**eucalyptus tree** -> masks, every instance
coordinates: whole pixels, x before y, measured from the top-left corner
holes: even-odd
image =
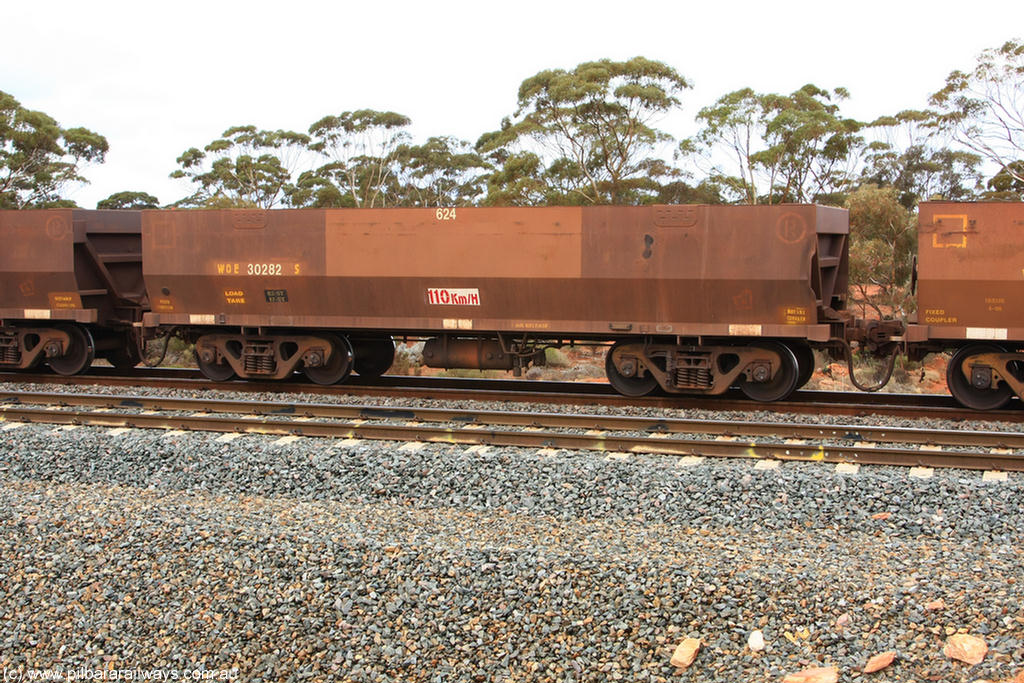
[[[786,96],[770,95],[765,98],[771,117],[766,126],[770,144],[763,154],[767,165],[775,165],[779,170],[781,194],[785,201],[819,201],[842,203],[839,199],[851,186],[854,179],[858,152],[864,141],[858,134],[862,124],[852,119],[841,117],[837,102],[848,98],[849,94],[844,88],[837,88],[830,92],[809,84]]]
[[[108,209],[123,210],[154,209],[159,208],[159,200],[154,196],[144,192],[134,191],[121,191],[113,194],[97,203],[97,209]]]
[[[762,97],[750,88],[744,88],[721,96],[714,104],[700,109],[695,119],[703,126],[694,139],[684,140],[680,145],[680,153],[700,155],[711,163],[706,175],[730,193],[735,201],[746,204],[757,204],[765,182],[769,191],[775,180],[770,173],[765,181],[761,180],[762,169],[757,155],[766,145],[766,123],[768,118],[763,106]]]
[[[396,174],[398,150],[412,141],[406,129],[411,123],[410,118],[397,113],[363,109],[323,117],[308,128],[311,139],[309,148],[319,156],[321,164],[313,170],[301,173],[288,201],[294,206],[341,207],[381,207],[393,205],[399,200],[400,191]]]
[[[865,131],[872,139],[866,146],[860,183],[895,188],[900,204],[912,211],[920,200],[938,198],[956,201],[973,199],[981,183],[980,156],[969,151],[948,146],[948,138],[935,129],[933,112],[915,110],[905,110],[891,116],[883,116],[865,126]]]
[[[652,199],[652,203],[663,204],[711,204],[716,205],[726,203],[725,191],[719,183],[711,179],[705,179],[694,185],[681,178],[663,183],[659,188],[657,193]]]
[[[510,153],[500,150],[490,155],[495,167],[493,171],[486,176],[486,194],[481,203],[492,206],[531,206],[559,204],[558,198],[562,193],[553,190],[552,184],[544,177],[544,167],[541,159],[536,153],[525,151]]]
[[[677,95],[691,84],[672,67],[641,57],[619,62],[606,59],[582,63],[572,70],[554,69],[542,71],[524,81],[519,88],[516,112],[503,120],[499,130],[482,135],[476,149],[491,156],[500,169],[489,180],[489,204],[507,200],[517,203],[525,196],[551,195],[562,203],[585,204],[627,204],[639,202],[657,190],[660,148],[673,138],[654,126],[681,103]],[[520,174],[536,162],[532,179],[528,181]],[[554,193],[538,192],[537,184],[551,185]],[[504,179],[512,184],[509,188],[501,183]]]
[[[193,147],[185,151],[177,160],[180,168],[171,173],[169,177],[188,180],[196,187],[194,193],[176,203],[180,206],[203,207],[251,207],[267,209],[272,208],[281,202],[290,186],[292,175],[310,141],[307,135],[290,131],[278,130],[274,131],[258,130],[254,125],[231,127],[201,150]]]
[[[830,91],[808,84],[788,95],[758,93],[747,87],[724,95],[713,104],[700,110],[696,117],[702,127],[696,136],[682,142],[679,149],[682,154],[695,154],[709,163],[708,179],[732,194],[732,200],[747,204],[816,201],[838,203],[854,181],[858,153],[864,143],[859,134],[862,123],[840,116],[838,102],[849,96],[843,87]]]
[[[1024,180],[1020,180],[1024,173],[1024,160],[1010,163],[988,181],[986,185],[988,189],[981,195],[987,199],[1017,201],[1024,201]]]
[[[406,144],[399,147],[395,153],[396,174],[398,181],[399,203],[404,206],[427,207],[447,207],[470,206],[483,196],[485,185],[484,172],[491,167],[472,147],[468,142],[445,136],[430,137],[423,145]]]
[[[1018,162],[1024,161],[1024,42],[1011,40],[998,47],[985,50],[977,57],[977,63],[971,72],[957,71],[950,73],[943,88],[931,96],[930,103],[935,109],[935,123],[940,129],[949,133],[957,142],[994,163],[1007,178],[1024,183],[1024,168]]]
[[[911,211],[901,204],[895,187],[881,188],[874,185],[864,185],[847,196],[845,207],[849,210],[850,232],[850,281],[855,300],[872,309],[878,318],[903,317],[916,310],[911,282],[917,245],[916,222]]]
[[[109,142],[102,136],[83,127],[63,128],[50,115],[25,108],[10,94],[0,91],[0,208],[17,209],[75,205],[72,201],[63,198],[62,194],[69,185],[88,182],[80,173],[83,166],[92,162],[103,163]]]

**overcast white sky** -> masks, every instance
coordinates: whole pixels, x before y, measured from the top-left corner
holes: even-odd
[[[590,59],[644,56],[672,65],[696,86],[683,94],[683,116],[662,126],[678,138],[693,134],[692,114],[725,93],[747,85],[764,92],[789,92],[808,82],[830,89],[842,85],[852,92],[842,113],[860,119],[926,106],[928,95],[941,87],[950,70],[971,68],[978,52],[1024,34],[1024,0],[950,1],[899,0],[848,2],[743,0],[652,2],[646,0],[421,2],[201,1],[7,0],[0,8],[3,42],[0,52],[0,87],[27,107],[51,114],[63,127],[84,126],[106,136],[111,147],[105,164],[84,170],[91,183],[70,195],[84,208],[120,190],[147,191],[168,204],[190,193],[188,184],[168,179],[184,149],[204,146],[233,124],[302,131],[323,116],[361,108],[393,110],[411,117],[417,142],[433,135],[453,135],[473,142],[514,110],[518,84],[544,68],[570,68]]]

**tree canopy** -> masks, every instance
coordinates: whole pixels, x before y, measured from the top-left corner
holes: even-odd
[[[872,185],[864,185],[848,196],[845,205],[849,212],[851,241],[850,254],[850,282],[855,294],[854,299],[874,311],[879,318],[904,316],[914,310],[910,282],[917,243],[915,225],[912,215],[900,202],[895,188],[882,188]]]
[[[919,201],[935,197],[951,200],[964,200],[972,198],[981,181],[979,167],[982,157],[969,151],[948,147],[936,132],[933,112],[906,110],[893,115],[880,117],[865,127],[875,134],[876,139],[866,146],[864,167],[861,173],[860,183],[894,188],[901,205],[912,211]]]
[[[456,207],[473,205],[484,189],[484,173],[490,166],[472,147],[469,143],[452,137],[430,137],[423,145],[402,145],[396,150],[395,157],[399,190],[399,203],[404,206],[429,207]]]
[[[0,207],[9,209],[38,208],[74,205],[62,196],[68,185],[88,182],[80,173],[83,166],[91,162],[102,163],[108,150],[108,142],[103,136],[84,128],[62,128],[50,115],[24,108],[13,96],[0,91]]]
[[[930,102],[936,109],[936,124],[942,130],[948,133],[960,144],[997,164],[1003,173],[1014,180],[1024,182],[1024,173],[1017,162],[1024,160],[1024,42],[1008,41],[999,47],[985,50],[978,56],[975,68],[971,72],[954,71],[947,77],[945,86],[931,96]]]
[[[1010,201],[1024,201],[1024,180],[1020,180],[1024,174],[1024,160],[1009,163],[987,182],[988,190],[985,194],[986,198]]]
[[[154,209],[159,208],[159,200],[154,196],[144,192],[132,191],[124,191],[113,194],[97,203],[97,209],[131,210],[146,209]]]
[[[641,57],[619,62],[604,60],[583,63],[570,71],[556,69],[543,71],[523,81],[518,92],[518,108],[512,116],[504,119],[499,130],[482,135],[476,148],[502,166],[514,190],[527,190],[532,183],[521,183],[522,161],[538,162],[532,172],[561,188],[562,204],[636,203],[657,190],[659,175],[667,168],[658,156],[658,146],[671,140],[671,136],[654,126],[657,121],[680,104],[677,94],[691,85],[685,78],[668,65]],[[506,198],[516,204],[521,198],[501,185],[492,181],[488,201],[495,204]],[[512,168],[504,167],[513,158]]]
[[[740,87],[696,111],[697,130],[679,143],[673,137],[689,81],[672,66],[640,56],[622,61],[603,59],[538,72],[520,83],[513,112],[473,144],[448,133],[413,139],[411,118],[399,112],[362,108],[320,117],[304,133],[245,125],[229,127],[213,142],[183,151],[171,176],[188,182],[188,195],[172,203],[182,207],[272,207],[522,206],[672,203],[746,203],[814,202],[842,206],[866,186],[889,194],[871,195],[874,205],[892,197],[911,214],[920,200],[1021,199],[1024,195],[1024,43],[1010,41],[981,53],[971,71],[952,71],[942,88],[930,97],[931,109],[905,110],[863,123],[843,113],[848,91],[808,84],[784,95]],[[17,208],[73,205],[67,190],[84,180],[83,167],[104,161],[108,143],[103,136],[83,128],[62,128],[51,116],[24,108],[13,96],[0,92],[0,206]],[[158,205],[155,196],[133,190],[114,193],[98,206],[130,209]]]
[[[735,201],[751,204],[766,203],[821,201],[835,203],[837,198],[850,189],[853,178],[852,160],[864,142],[858,133],[863,124],[840,115],[838,102],[849,96],[841,87],[830,92],[809,83],[788,95],[760,94],[748,88],[726,94],[713,104],[700,110],[696,116],[702,127],[695,138],[683,142],[680,152],[700,154],[711,163],[710,177],[725,187]]]
[[[281,201],[289,185],[294,166],[302,149],[309,144],[309,137],[303,134],[283,130],[271,131],[258,130],[255,126],[245,125],[228,128],[220,138],[208,144],[201,150],[193,147],[185,151],[177,160],[181,168],[171,173],[171,178],[188,179],[196,188],[193,194],[177,202],[178,206],[215,208],[232,207],[253,207],[271,209]]]
[[[309,149],[317,154],[322,163],[319,167],[301,174],[289,201],[296,206],[373,208],[393,205],[398,191],[395,165],[398,149],[412,140],[406,128],[411,124],[410,118],[395,112],[364,109],[324,117],[308,127],[311,138]]]

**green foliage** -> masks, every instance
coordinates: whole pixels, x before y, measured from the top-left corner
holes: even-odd
[[[311,140],[306,135],[289,131],[263,131],[250,125],[231,127],[202,150],[190,147],[176,161],[181,167],[169,177],[185,179],[196,185],[195,193],[177,202],[177,206],[215,208],[246,207],[269,209],[278,204],[289,188],[293,166]]]
[[[483,172],[490,166],[467,142],[448,137],[431,137],[422,145],[402,145],[395,151],[396,176],[398,180],[398,205],[412,207],[444,207],[471,206],[484,192]]]
[[[90,162],[102,163],[109,146],[103,136],[83,128],[64,129],[51,117],[44,113],[25,108],[12,96],[0,90],[0,209],[43,208],[61,206],[74,206],[73,202],[62,198],[61,193],[68,184],[88,182],[79,174],[80,166]]]
[[[289,195],[289,202],[294,206],[354,208],[395,206],[428,207],[472,205],[482,195],[484,184],[483,173],[490,165],[464,141],[445,136],[431,137],[422,145],[413,144],[405,129],[411,122],[407,117],[393,112],[360,110],[323,118],[309,127],[313,140],[309,148],[320,155],[323,165],[300,175]]]
[[[703,126],[694,139],[684,141],[680,146],[680,153],[699,155],[712,164],[710,178],[730,195],[731,200],[746,204],[821,201],[838,201],[851,186],[853,161],[864,140],[857,134],[863,124],[841,116],[837,102],[849,97],[845,89],[837,88],[830,92],[809,83],[788,95],[760,94],[747,87],[724,95],[712,105],[699,110],[696,118]]]
[[[945,86],[931,96],[930,102],[935,108],[935,125],[966,147],[994,162],[1013,180],[1024,182],[1024,169],[1014,163],[1024,160],[1024,42],[1008,41],[999,47],[985,50],[978,56],[976,66],[971,72],[953,71],[947,78]]]
[[[544,177],[545,172],[540,157],[532,152],[522,152],[514,154],[499,155],[501,165],[486,177],[487,191],[483,204],[491,206],[537,206],[558,204],[557,198],[553,197],[549,186]]]
[[[563,368],[570,367],[571,363],[569,358],[564,352],[557,348],[551,347],[544,348],[545,356],[545,366],[553,368]]]
[[[983,193],[983,198],[988,200],[1011,201],[1024,201],[1024,180],[1020,179],[1024,176],[1024,160],[1011,163],[1002,169],[986,183],[988,190]]]
[[[913,299],[910,283],[917,244],[914,218],[900,202],[895,189],[865,185],[849,195],[846,202],[850,221],[850,280],[856,299],[872,309],[879,318],[902,317],[913,310]]]
[[[97,203],[97,209],[133,210],[144,209],[154,209],[159,208],[159,202],[156,197],[144,192],[128,191],[124,191],[115,193]]]
[[[901,205],[912,211],[919,201],[927,199],[942,199],[954,201],[971,200],[980,182],[979,166],[981,159],[977,154],[935,145],[938,138],[935,132],[933,113],[908,109],[893,116],[881,117],[867,126],[878,139],[866,146],[865,165],[861,177],[862,183],[895,188]]]
[[[1024,199],[1024,42],[1010,41],[981,53],[973,70],[951,72],[944,87],[930,97],[931,111],[908,110],[865,124],[843,116],[839,107],[848,94],[843,88],[826,90],[810,84],[784,95],[744,88],[727,93],[697,113],[698,133],[673,148],[671,135],[659,128],[659,121],[677,109],[689,82],[671,66],[639,56],[622,62],[604,59],[582,63],[572,69],[546,69],[521,82],[515,111],[496,130],[481,135],[474,147],[456,137],[434,136],[419,144],[409,135],[410,118],[396,112],[360,109],[322,117],[304,133],[262,130],[250,125],[232,127],[204,147],[185,149],[172,176],[192,183],[191,194],[175,205],[194,207],[364,207],[509,206],[735,202],[748,204],[792,202],[845,203],[854,187],[890,188],[903,209],[910,211],[923,199]],[[85,164],[103,161],[108,148],[106,138],[84,128],[62,128],[48,115],[23,108],[15,98],[0,91],[0,209],[74,205],[62,196],[67,185],[85,181],[79,172]],[[100,208],[146,208],[158,206],[157,198],[142,192],[118,192],[98,203]],[[983,185],[980,169],[983,159],[997,164],[998,172]],[[694,161],[703,173],[697,178],[677,165],[680,157]]]
[[[356,208],[356,203],[352,195],[343,193],[341,189],[331,180],[330,175],[331,170],[327,165],[315,171],[306,171],[300,174],[296,182],[289,190],[287,200],[288,204],[294,207],[317,208]]]
[[[155,364],[162,360],[159,364],[164,367],[180,367],[193,368],[197,367],[195,360],[194,345],[178,337],[171,337],[166,339],[148,341],[145,345],[145,358],[148,363]],[[163,350],[166,343],[166,352]]]
[[[723,196],[723,187],[713,179],[706,179],[694,187],[682,180],[677,180],[664,183],[660,186],[657,193],[653,198],[653,203],[660,204],[721,204],[725,203]]]
[[[324,117],[310,126],[309,131],[311,138],[309,149],[320,155],[322,164],[314,170],[301,173],[288,198],[290,205],[322,208],[333,207],[381,207],[394,205],[400,192],[396,175],[396,166],[398,150],[410,142],[410,136],[405,130],[411,123],[409,118],[401,114],[364,109]]]
[[[680,152],[686,155],[702,153],[710,157],[718,152],[733,162],[735,173],[731,174],[718,165],[712,168],[710,177],[728,192],[735,201],[747,204],[758,204],[758,175],[760,171],[754,157],[759,148],[763,147],[766,136],[764,121],[766,117],[761,104],[761,97],[748,87],[722,96],[712,105],[701,109],[697,115],[697,121],[703,125],[695,139],[684,140],[680,145]]]
[[[680,105],[676,94],[691,86],[682,75],[663,63],[637,57],[620,63],[605,59],[581,64],[571,71],[558,69],[542,71],[520,84],[517,112],[503,120],[500,130],[483,134],[477,144],[477,151],[489,154],[499,169],[488,181],[488,205],[533,203],[542,198],[550,204],[638,204],[658,190],[658,178],[668,169],[655,155],[657,146],[672,140],[670,136],[654,127],[654,121]]]

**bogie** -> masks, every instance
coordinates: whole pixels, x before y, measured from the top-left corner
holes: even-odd
[[[796,388],[800,377],[800,368],[794,353],[786,345],[776,342],[761,342],[744,346],[726,345],[678,345],[619,342],[610,349],[606,358],[606,370],[609,381],[618,392],[628,396],[640,396],[648,394],[659,386],[668,393],[717,395],[737,384],[749,398],[760,401],[775,401],[784,399]]]

